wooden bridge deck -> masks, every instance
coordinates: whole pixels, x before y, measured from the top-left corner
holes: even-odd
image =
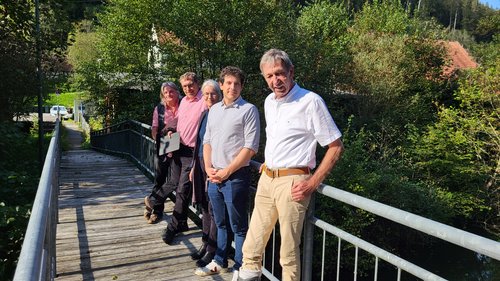
[[[142,215],[144,197],[150,190],[153,184],[133,164],[123,159],[88,150],[71,150],[63,153],[60,170],[59,221],[57,229],[57,276],[56,281],[94,280],[231,280],[232,272],[218,276],[200,277],[194,275],[195,263],[189,255],[201,245],[201,232],[192,221],[189,222],[190,230],[176,237],[172,246],[166,245],[161,239],[161,232],[166,226],[174,205],[169,199],[166,204],[164,220],[156,225],[148,225]]]

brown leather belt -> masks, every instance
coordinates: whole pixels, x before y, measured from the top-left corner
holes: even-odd
[[[269,177],[274,178],[293,175],[297,175],[310,174],[310,169],[307,167],[296,167],[292,168],[274,169],[270,169],[264,164],[262,168],[262,171]]]

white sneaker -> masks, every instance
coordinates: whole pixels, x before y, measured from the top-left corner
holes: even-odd
[[[204,267],[200,268],[198,268],[195,270],[195,274],[199,276],[205,276],[217,274],[224,273],[228,272],[228,269],[229,268],[220,266],[215,260],[212,260],[209,264]]]
[[[262,272],[259,270],[249,270],[241,268],[240,269],[239,274],[237,280],[244,281],[257,281],[261,280],[261,278]]]
[[[239,271],[237,270],[233,270],[233,272],[232,281],[238,281],[238,279]]]

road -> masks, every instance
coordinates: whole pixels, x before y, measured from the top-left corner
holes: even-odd
[[[14,119],[16,121],[30,121],[37,120],[38,118],[38,113],[31,113],[28,115],[24,115],[20,117],[19,118],[18,120]],[[55,122],[56,118],[55,116],[52,116],[48,113],[43,113],[43,121],[46,122]]]

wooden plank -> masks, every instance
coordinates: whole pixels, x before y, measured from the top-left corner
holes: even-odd
[[[91,280],[231,280],[232,273],[200,278],[194,274],[196,264],[189,256],[201,245],[201,232],[192,221],[188,221],[190,229],[175,238],[173,245],[166,245],[161,239],[161,232],[166,227],[173,209],[173,204],[169,199],[166,203],[164,219],[156,225],[148,225],[142,215],[144,206],[143,199],[150,191],[152,184],[134,165],[123,159],[87,150],[74,150],[63,153],[60,168],[59,222],[57,230],[57,281]]]

